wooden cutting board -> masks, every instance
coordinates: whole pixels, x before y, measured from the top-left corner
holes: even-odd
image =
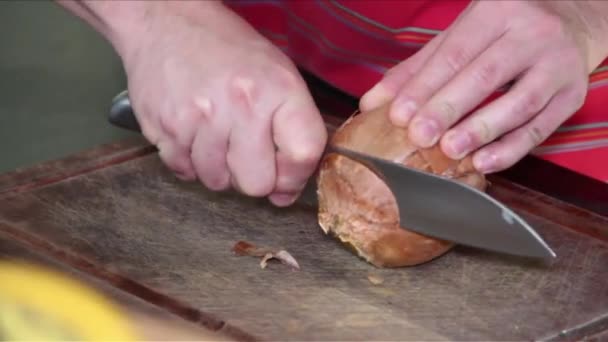
[[[101,295],[118,310],[113,318],[126,322],[132,333],[143,340],[152,341],[199,341],[203,340],[210,341],[227,341],[231,340],[219,332],[213,332],[193,322],[187,321],[168,312],[164,309],[121,290],[104,281],[79,270],[73,268],[59,260],[40,254],[17,243],[0,230],[0,261],[3,268],[7,265],[19,267],[27,272],[39,271],[39,267],[33,268],[31,266],[42,266],[42,270],[46,272],[51,271],[69,280],[74,279],[83,285]],[[17,312],[4,307],[0,307],[0,318],[8,311]],[[41,320],[32,320],[30,328],[37,331],[36,326]],[[6,323],[0,324],[0,336],[5,337],[3,329]],[[37,291],[45,291],[45,286],[37,283]],[[73,311],[78,312],[83,308],[74,306]],[[5,274],[0,273],[0,279],[4,279]],[[50,312],[45,312],[44,316],[49,317]],[[100,317],[89,317],[91,321]],[[48,278],[41,279],[48,282]],[[21,331],[25,330],[21,326]]]
[[[361,260],[322,232],[316,223],[316,209],[302,203],[281,211],[263,200],[250,199],[231,193],[220,194],[207,191],[197,184],[178,181],[163,165],[153,150],[142,140],[137,139],[99,147],[71,157],[0,176],[0,230],[6,239],[138,299],[235,340],[294,340],[303,341],[376,340],[567,340],[605,336],[608,324],[608,218],[574,206],[497,177],[493,178],[490,193],[524,216],[550,244],[558,256],[554,262],[542,263],[461,247],[434,261],[417,267],[394,269],[377,269]],[[240,240],[263,246],[284,248],[296,258],[302,268],[298,272],[272,260],[263,270],[259,258],[235,255],[231,248]]]
[[[376,269],[363,262],[319,230],[314,208],[301,205],[285,210],[276,209],[262,200],[247,199],[237,195],[211,193],[196,184],[186,184],[174,178],[145,144],[138,142],[103,147],[66,160],[4,176],[0,181],[0,228],[6,236],[28,248],[180,316],[214,330],[221,330],[235,339],[286,340],[473,340],[575,338],[597,333],[608,327],[608,246],[605,233],[608,220],[506,182],[494,181],[493,194],[513,207],[534,225],[557,253],[558,259],[550,264],[531,262],[461,247],[439,259],[420,267],[386,270]],[[271,262],[266,269],[261,269],[258,258],[235,256],[230,249],[239,239],[261,245],[285,248],[299,261],[302,270],[293,271],[281,264]],[[369,275],[383,280],[382,284],[373,284]]]

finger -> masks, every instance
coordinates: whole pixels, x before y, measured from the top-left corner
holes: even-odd
[[[491,47],[475,60],[431,98],[419,111],[416,116],[432,121],[437,128],[436,132],[430,133],[441,135],[478,106],[489,96],[498,89],[525,71],[530,65],[535,52],[531,49],[517,49],[519,42],[512,38],[505,36],[494,43]],[[540,79],[526,79],[520,84],[523,88],[518,89],[498,100],[498,105],[490,106],[471,116],[458,126],[464,129],[451,130],[443,137],[442,142],[446,154],[455,159],[460,159],[472,149],[479,146],[488,136],[484,130],[486,126],[494,128],[496,124],[495,120],[502,121],[517,120],[516,116],[504,116],[508,114],[514,114],[521,117],[524,113],[513,113],[514,101],[528,100],[526,92],[532,90],[531,94],[550,92],[549,97],[558,89],[550,89],[563,84],[549,84],[555,79],[542,75]],[[420,130],[412,130],[410,136],[414,142],[423,142],[426,137],[420,135]],[[543,106],[549,98],[540,98],[534,100]],[[504,57],[505,51],[515,51],[507,61]],[[523,119],[528,119],[533,113],[527,113],[531,115]]]
[[[136,118],[140,128],[142,134],[150,144],[157,146],[161,142],[161,137],[165,138],[162,133],[162,129],[160,124],[160,120],[154,120],[147,116],[139,115]]]
[[[219,108],[215,106],[213,102],[209,103],[208,110],[201,113],[201,119],[197,127],[191,150],[191,159],[198,178],[205,186],[211,190],[216,191],[224,190],[230,187],[230,175],[227,164],[226,157],[228,146],[228,141],[230,134],[230,115],[222,115]]]
[[[227,164],[235,186],[239,191],[247,195],[256,197],[265,196],[271,193],[275,186],[276,175],[275,152],[271,129],[271,113],[269,108],[264,108],[264,104],[254,103],[254,92],[259,93],[261,89],[254,89],[254,83],[250,80],[237,78],[231,86],[229,95],[232,115],[236,118],[231,130],[227,155]]]
[[[361,111],[367,111],[381,106],[385,103],[391,101],[398,92],[401,87],[410,79],[423,64],[434,52],[445,36],[445,31],[439,33],[426,44],[418,51],[404,61],[397,64],[387,71],[381,80],[361,97],[359,106]]]
[[[137,111],[137,117],[141,130],[143,136],[152,144],[156,146],[159,152],[159,156],[164,165],[168,167],[177,177],[185,181],[191,181],[196,179],[196,174],[190,160],[189,146],[182,146],[176,143],[175,139],[169,135],[163,127],[162,120],[162,115],[156,114],[150,115],[143,111]],[[160,108],[165,113],[171,112],[166,108]]]
[[[365,111],[380,107],[385,103],[391,101],[397,94],[402,86],[408,82],[436,51],[450,30],[450,27],[445,30],[440,32],[426,44],[417,52],[404,61],[389,69],[381,80],[371,89],[363,95],[360,101],[360,110]],[[417,109],[414,103],[407,102],[396,106],[402,109],[393,112],[390,117],[394,125],[402,126],[406,126],[409,113],[413,114]],[[458,16],[451,25],[452,26],[457,24],[465,18],[475,3],[470,3]]]
[[[203,112],[209,111],[210,101],[205,98],[196,99],[191,106],[185,105],[180,109],[166,108],[164,113],[158,116],[156,127],[160,128],[158,136],[162,138],[162,142],[157,144],[161,158],[175,173],[178,178],[190,181],[196,179],[196,172],[191,160],[191,148],[197,128]]]
[[[430,59],[400,90],[390,110],[392,116],[402,116],[403,122],[411,120],[410,129],[412,141],[420,146],[425,147],[435,144],[440,135],[438,123],[423,116],[419,116],[414,112],[405,110],[408,108],[420,108],[425,105],[429,98],[438,91],[449,81],[466,67],[504,33],[504,27],[500,22],[496,23],[488,22],[488,18],[476,15],[472,11],[470,16],[452,28]],[[481,31],[479,27],[485,27]]]
[[[269,199],[273,203],[278,206],[286,206],[293,203],[314,171],[324,150],[327,139],[327,131],[322,118],[312,99],[309,94],[305,93],[283,103],[274,114],[272,124],[274,139],[277,149],[276,155],[277,169],[277,178],[276,187]]]
[[[192,145],[199,123],[202,118],[202,113],[209,112],[211,109],[211,102],[207,97],[199,96],[188,102],[184,105],[173,110],[172,115],[161,115],[159,122],[164,134],[175,141],[176,144],[189,149]]]
[[[190,158],[190,152],[189,148],[185,148],[176,144],[174,140],[165,136],[160,142],[156,145],[159,151],[159,157],[168,168],[173,171],[177,178],[186,181],[192,181],[196,179],[196,174]]]
[[[489,173],[501,171],[510,167],[519,161],[533,149],[540,144],[565,121],[575,112],[581,107],[584,101],[586,92],[586,85],[581,82],[578,86],[558,92],[555,97],[551,99],[547,106],[536,116],[528,122],[509,133],[503,136],[500,140],[490,144],[476,152],[473,156],[473,163],[476,169],[484,173]]]
[[[566,79],[564,73],[554,72],[547,68],[541,67],[536,67],[525,73],[523,77],[505,94],[474,112],[457,125],[444,134],[440,142],[442,150],[450,157],[454,159],[459,159],[528,121],[540,112],[565,83]],[[458,114],[456,119],[447,119],[448,115],[442,113],[431,116],[444,127],[449,127],[458,120]],[[461,104],[455,105],[464,112],[477,105],[477,101],[473,100],[471,96],[465,95],[463,99],[471,101],[467,104]],[[509,77],[499,77],[501,81],[492,81],[493,85],[502,83]],[[469,79],[462,81],[472,83],[476,77],[471,75]],[[486,92],[473,88],[472,92],[481,91],[484,95],[490,95]],[[517,70],[511,67],[511,71]]]
[[[146,104],[140,104],[138,100],[140,95],[133,94],[132,102],[133,106],[133,112],[140,129],[141,133],[149,143],[155,146],[158,146],[162,140],[168,140],[163,131],[162,125],[160,122],[160,113],[173,111],[169,110],[165,107],[162,108],[152,110],[148,110]]]
[[[298,198],[306,183],[308,176],[304,176],[302,177],[294,177],[289,179],[283,178],[283,181],[279,182],[275,191],[269,196],[269,200],[274,204],[281,207],[291,205]],[[299,172],[295,163],[291,162],[284,154],[277,154],[277,172],[281,174],[295,174]]]

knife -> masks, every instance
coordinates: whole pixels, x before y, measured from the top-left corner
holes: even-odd
[[[465,184],[373,156],[336,146],[327,146],[326,152],[332,152],[341,154],[368,165],[384,180],[391,190],[396,200],[400,216],[400,223],[411,231],[460,244],[496,252],[520,256],[545,259],[557,256],[541,237],[525,220],[503,204],[486,193]],[[109,122],[113,125],[140,133],[140,128],[133,111],[127,89],[117,95],[113,100],[109,115]],[[313,181],[302,196],[317,196]]]

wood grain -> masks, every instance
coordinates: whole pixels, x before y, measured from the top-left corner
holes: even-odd
[[[297,205],[287,210],[279,210],[260,200],[247,199],[231,193],[219,194],[205,191],[200,185],[178,182],[164,167],[156,155],[151,154],[25,191],[4,194],[0,201],[0,228],[13,238],[52,255],[58,259],[190,320],[197,321],[213,329],[227,326],[246,333],[241,338],[269,340],[524,340],[545,338],[567,329],[569,338],[576,338],[579,328],[570,331],[568,327],[585,327],[586,333],[601,329],[596,319],[608,313],[608,288],[604,283],[608,262],[608,245],[599,239],[538,215],[550,212],[550,200],[523,189],[516,189],[517,196],[507,190],[495,192],[507,199],[533,200],[537,207],[532,214],[519,210],[539,231],[558,254],[558,259],[550,265],[460,247],[442,258],[421,267],[382,271],[366,264],[321,232],[317,225],[315,208]],[[274,262],[262,271],[256,258],[234,256],[230,248],[238,240],[288,249],[303,268],[296,272]],[[583,228],[589,225],[608,226],[608,220],[597,215],[592,222],[580,217],[575,224]],[[374,285],[367,279],[370,274],[383,278],[382,284]]]
[[[155,148],[146,143],[143,138],[139,137],[134,139],[122,140],[117,142],[105,144],[61,159],[44,162],[38,164],[30,167],[17,169],[11,172],[0,174],[0,195],[4,193],[13,192],[12,193],[25,191],[43,185],[61,181],[65,179],[89,172],[96,169],[106,167],[127,160],[154,152]]]
[[[588,342],[603,342],[608,341],[608,327],[605,328],[607,329],[603,331],[593,335],[587,336],[586,335],[584,340]]]

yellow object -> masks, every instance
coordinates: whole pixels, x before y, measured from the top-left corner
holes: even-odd
[[[67,341],[136,341],[137,337],[126,316],[106,298],[87,286],[55,272],[30,264],[11,262],[0,262],[0,340],[20,341]]]

